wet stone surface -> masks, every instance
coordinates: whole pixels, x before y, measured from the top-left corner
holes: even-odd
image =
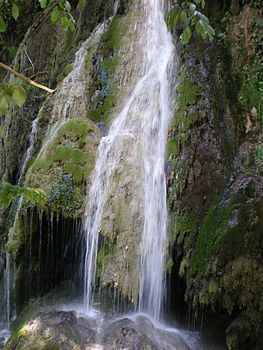
[[[160,329],[155,327],[151,321],[145,316],[133,316],[132,319],[126,317],[114,320],[100,319],[89,319],[82,317],[77,317],[74,312],[56,311],[52,311],[47,313],[42,313],[37,317],[23,326],[11,337],[4,350],[13,349],[44,349],[48,348],[61,349],[77,349],[90,350],[95,349],[106,350],[191,350],[189,349],[198,350],[197,347],[191,347],[186,344],[188,340],[183,332],[176,330]]]

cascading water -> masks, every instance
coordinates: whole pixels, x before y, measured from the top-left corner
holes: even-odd
[[[144,33],[142,35],[143,45],[143,68],[141,76],[135,86],[122,111],[113,122],[107,136],[102,139],[98,149],[98,155],[86,206],[84,227],[86,236],[86,249],[84,279],[84,295],[85,307],[88,311],[92,304],[96,270],[96,263],[98,244],[98,237],[104,208],[110,191],[113,174],[127,152],[127,145],[125,141],[128,137],[133,140],[137,155],[140,159],[143,188],[139,189],[143,195],[133,199],[133,203],[137,201],[137,207],[144,207],[143,224],[141,231],[141,242],[139,288],[139,310],[147,312],[155,319],[159,318],[163,293],[163,276],[165,253],[167,210],[166,205],[166,192],[164,168],[165,150],[169,121],[171,114],[171,106],[168,77],[169,64],[173,54],[173,46],[171,36],[167,29],[164,17],[164,0],[143,0],[143,8],[145,19]]]

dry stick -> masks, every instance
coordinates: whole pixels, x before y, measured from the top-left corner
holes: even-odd
[[[54,90],[47,87],[32,80],[28,78],[20,73],[17,72],[10,67],[0,62],[0,68],[2,68],[24,81],[28,84],[34,86],[50,93],[54,93],[56,90],[56,89]]]

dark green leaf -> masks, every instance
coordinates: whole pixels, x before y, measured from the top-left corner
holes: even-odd
[[[175,7],[171,10],[168,22],[169,28],[172,29],[174,28],[178,21],[180,12],[180,7],[177,6]]]
[[[4,95],[1,95],[0,100],[0,115],[6,113],[9,107],[8,99],[7,99],[6,95],[2,94]]]
[[[17,19],[19,16],[19,10],[18,6],[14,3],[12,5],[12,15],[15,20],[17,20]]]
[[[4,20],[0,15],[0,32],[5,32],[6,30],[6,25]]]

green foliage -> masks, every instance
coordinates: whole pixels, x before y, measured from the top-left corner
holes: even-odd
[[[180,36],[180,39],[183,44],[187,44],[191,38],[193,30],[194,30],[204,39],[212,40],[215,34],[214,29],[210,26],[208,18],[199,11],[197,9],[198,6],[204,7],[206,1],[202,0],[198,0],[190,1],[186,0],[179,3],[175,3],[172,8],[169,14],[168,25],[170,29],[174,29],[178,25],[180,24],[182,28],[182,32]]]
[[[15,20],[17,20],[19,16],[19,9],[16,3],[13,3],[12,6],[12,15]]]
[[[63,29],[67,31],[68,30],[73,32],[75,29],[75,20],[71,13],[71,6],[69,2],[69,1],[64,0],[60,0],[56,6],[52,9],[51,14],[51,22],[54,23],[60,20],[61,25]],[[39,0],[40,5],[42,9],[44,9],[50,6],[56,2],[53,0]]]
[[[46,201],[46,195],[44,191],[40,189],[27,188],[22,186],[16,185],[12,185],[8,183],[2,183],[0,187],[0,206],[1,206],[5,208],[9,207],[11,203],[19,197],[24,197],[27,201],[35,203],[44,206],[44,205]]]
[[[25,102],[26,98],[26,93],[24,89],[21,85],[12,85],[10,86],[0,83],[0,115],[6,113],[8,109],[15,105],[22,107]]]
[[[75,21],[71,13],[71,6],[69,2],[65,0],[60,0],[56,6],[53,5],[58,2],[54,0],[39,0],[40,5],[43,10],[50,6],[54,6],[51,12],[51,20],[53,23],[59,20],[63,29],[67,31],[68,30],[73,32],[75,29]],[[22,107],[26,99],[26,95],[25,91],[21,85],[15,85],[9,86],[5,83],[0,83],[0,115],[5,113],[14,105]],[[19,18],[20,12],[17,0],[7,0],[3,1],[0,1],[0,34],[5,32],[9,29],[9,25],[12,21],[13,18],[15,21]],[[7,50],[12,57],[16,54],[16,49],[7,46]],[[5,41],[4,37],[0,35],[0,46],[5,47]]]
[[[0,33],[2,33],[6,31],[8,27],[8,24],[10,20],[10,18],[13,18],[15,20],[17,20],[20,14],[19,8],[17,4],[17,0],[6,0],[0,2]]]

